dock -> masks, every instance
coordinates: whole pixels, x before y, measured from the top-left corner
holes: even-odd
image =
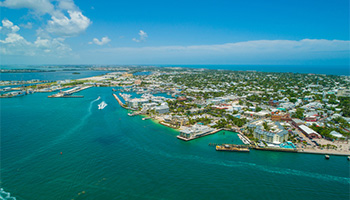
[[[70,98],[74,97],[72,98],[81,98],[84,96],[70,96],[73,94],[89,88],[93,86],[85,86],[83,87],[76,87],[66,91],[62,91],[56,94],[54,94],[47,97],[52,98],[66,98],[66,97]]]
[[[206,136],[214,134],[224,129],[218,129],[216,130],[215,130],[211,132],[205,134],[190,138],[186,138],[179,135],[178,134],[177,138],[182,140],[184,141],[188,141],[200,138]]]
[[[256,150],[271,151],[285,152],[289,152],[296,153],[299,151],[296,149],[284,148],[268,147],[264,147],[254,146],[253,148]]]
[[[228,144],[224,144],[222,145],[217,145],[216,147],[216,151],[222,151],[239,152],[250,152],[249,147],[245,145],[238,145]]]
[[[58,96],[54,97],[52,96],[48,96],[48,98],[84,98],[84,96],[82,95],[69,95],[67,96]]]

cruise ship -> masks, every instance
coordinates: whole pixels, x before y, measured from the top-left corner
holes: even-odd
[[[98,105],[98,109],[102,109],[101,110],[105,108],[108,104],[107,104],[103,101]]]

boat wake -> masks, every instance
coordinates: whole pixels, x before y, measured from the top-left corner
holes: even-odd
[[[350,178],[316,173],[303,171],[292,169],[276,167],[260,165],[253,163],[244,162],[238,161],[220,161],[213,159],[208,158],[195,155],[189,155],[171,154],[166,152],[162,150],[156,151],[153,150],[148,147],[141,147],[135,143],[131,141],[128,143],[136,148],[141,149],[146,152],[153,154],[157,154],[164,157],[173,158],[184,160],[188,160],[192,161],[194,160],[198,162],[207,164],[212,165],[218,165],[228,167],[236,167],[253,168],[264,172],[276,174],[283,175],[299,176],[312,178],[327,181],[333,181],[338,182],[344,184],[350,184]]]
[[[88,109],[88,113],[83,117],[81,119],[80,123],[79,123],[75,126],[67,131],[66,133],[59,136],[54,140],[52,141],[47,145],[40,148],[35,152],[11,164],[10,168],[15,165],[23,162],[36,156],[38,156],[45,152],[49,149],[63,141],[65,139],[72,135],[72,134],[76,132],[85,124],[87,119],[92,115],[92,104],[100,99],[100,97],[96,99],[90,102]],[[6,169],[1,169],[4,171],[6,171]]]
[[[8,192],[4,191],[4,190],[2,187],[0,190],[0,199],[3,200],[16,200],[16,198],[15,197],[11,197],[11,194]]]

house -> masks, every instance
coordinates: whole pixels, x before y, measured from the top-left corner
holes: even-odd
[[[270,99],[269,101],[269,105],[272,106],[278,106],[279,104],[280,103],[276,100]]]

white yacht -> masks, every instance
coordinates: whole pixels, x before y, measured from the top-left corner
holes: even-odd
[[[103,101],[98,105],[98,109],[102,109],[101,110],[105,108],[108,104],[107,104]]]

